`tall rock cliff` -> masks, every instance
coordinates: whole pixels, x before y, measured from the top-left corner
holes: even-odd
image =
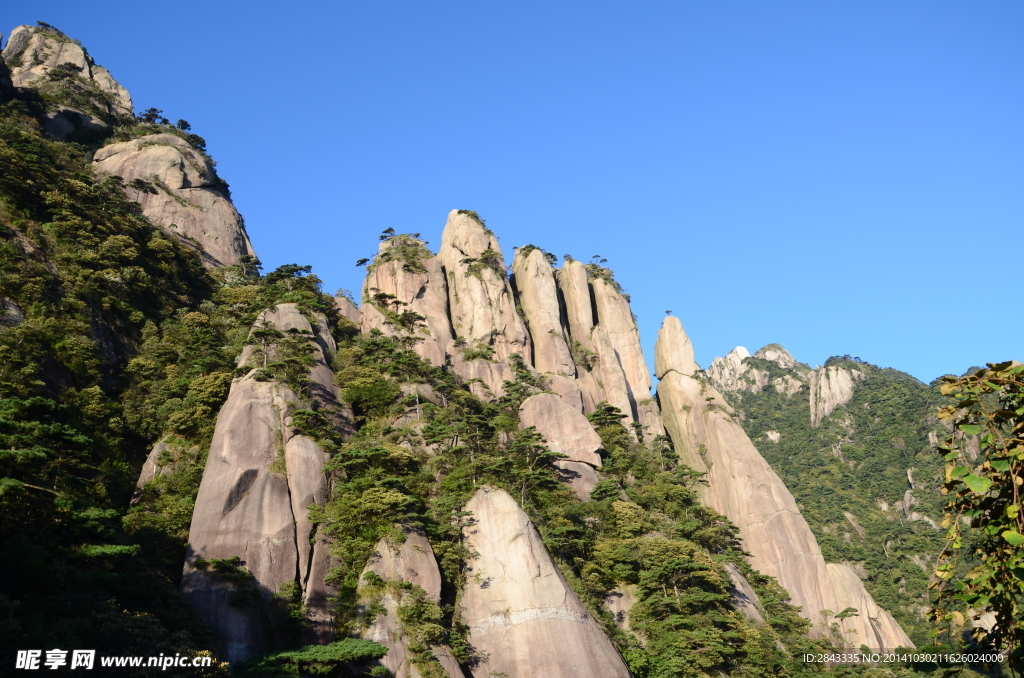
[[[323,583],[331,564],[325,542],[317,535],[309,516],[309,506],[326,502],[327,482],[323,470],[326,456],[317,443],[291,426],[291,412],[314,400],[341,424],[333,376],[326,364],[335,346],[322,317],[313,325],[293,304],[280,304],[261,315],[255,327],[266,333],[267,328],[294,337],[294,351],[307,341],[314,360],[308,394],[301,396],[289,385],[268,376],[262,366],[271,363],[286,350],[280,340],[271,339],[263,346],[251,345],[240,362],[251,370],[232,384],[230,394],[218,416],[216,429],[195,505],[181,590],[221,638],[223,656],[231,662],[243,661],[273,648],[276,636],[267,612],[275,594],[297,585],[307,608],[312,638],[326,643],[333,634],[326,601],[332,591]],[[233,558],[251,575],[249,579],[211,563]]]
[[[447,285],[440,261],[431,254],[423,241],[404,235],[381,242],[377,256],[368,268],[363,290],[362,316],[361,320],[363,333],[375,328],[390,336],[410,336],[419,340],[412,346],[415,352],[434,366],[446,365],[453,340],[448,303]]]
[[[501,490],[482,487],[464,508],[473,515],[471,523],[463,529],[473,554],[468,563],[470,577],[462,597],[462,619],[469,627],[471,641],[483,658],[473,675],[544,676],[587,676],[597,678],[629,678],[629,670],[601,628],[581,603],[553,562],[533,524],[511,496]]]
[[[848,403],[852,399],[855,382],[864,377],[864,373],[856,369],[850,369],[840,366],[825,366],[817,369],[809,375],[810,397],[810,417],[812,426],[817,426],[840,405]]]
[[[807,619],[814,623],[817,636],[829,635],[830,615],[846,608],[837,606],[852,595],[868,601],[870,597],[858,578],[855,593],[844,592],[841,599],[838,587],[850,587],[847,577],[837,582],[825,562],[815,538],[789,490],[757,450],[734,418],[725,398],[709,384],[693,377],[692,349],[678,320],[670,317],[665,320],[656,345],[656,374],[660,379],[658,394],[665,423],[678,453],[689,466],[707,473],[708,485],[700,490],[705,503],[729,518],[739,529],[744,546],[752,555],[751,564],[761,572],[777,578]],[[864,643],[875,649],[911,646],[910,640],[889,614],[874,606],[875,620],[867,614],[844,620],[844,642],[855,648]]]
[[[452,325],[460,345],[451,357],[455,372],[466,380],[480,379],[484,388],[495,396],[502,394],[502,383],[515,377],[507,362],[512,354],[519,354],[528,364],[532,364],[532,351],[530,339],[524,323],[516,311],[512,290],[506,274],[506,264],[496,237],[473,215],[463,210],[451,210],[442,237],[442,244],[437,256],[446,274]]]

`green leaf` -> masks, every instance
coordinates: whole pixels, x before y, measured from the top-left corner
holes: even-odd
[[[998,471],[1005,472],[1009,470],[1010,465],[1008,460],[991,460],[990,462],[992,467]]]
[[[970,472],[970,468],[965,466],[961,466],[953,469],[951,473],[951,477],[956,478],[966,475]]]
[[[979,435],[982,429],[981,425],[977,424],[962,424],[957,428],[966,434],[971,435]]]
[[[1024,544],[1024,536],[1014,530],[1007,530],[1002,533],[1003,538],[1012,545],[1016,546]]]
[[[981,494],[987,492],[990,488],[993,482],[988,478],[978,476],[974,474],[970,474],[963,478],[964,483],[974,492]]]

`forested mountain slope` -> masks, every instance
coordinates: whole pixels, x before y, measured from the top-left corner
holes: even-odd
[[[933,449],[949,432],[934,415],[943,399],[936,386],[929,386],[898,370],[877,367],[848,356],[831,358],[815,371],[793,359],[780,345],[768,345],[751,356],[741,347],[710,365],[707,374],[735,407],[746,432],[793,492],[828,561],[851,563],[879,605],[891,611],[917,644],[925,644],[930,625],[925,616],[930,601],[927,586],[945,538],[941,528],[943,499],[938,490],[944,481],[943,462]]]

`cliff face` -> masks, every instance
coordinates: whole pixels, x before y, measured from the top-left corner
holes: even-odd
[[[708,384],[693,377],[692,349],[679,321],[670,317],[665,319],[656,347],[656,373],[662,378],[657,391],[666,426],[680,456],[689,466],[707,473],[708,486],[701,488],[703,502],[725,515],[739,528],[744,547],[752,554],[751,564],[761,572],[777,578],[807,619],[813,621],[815,634],[826,637],[831,619],[825,611],[841,612],[840,602],[854,596],[863,602],[871,599],[858,578],[854,590],[839,590],[853,585],[847,578],[836,582],[807,523],[789,490],[753,445],[741,426],[733,420],[733,413],[724,396]],[[910,646],[912,642],[887,613],[874,606],[875,622],[867,615],[846,619],[844,640],[851,648],[865,644],[874,649]]]
[[[177,236],[181,241],[197,250],[207,266],[216,267],[239,264],[243,256],[255,256],[241,217],[227,195],[223,183],[200,152],[179,136],[172,134],[153,134],[104,147],[95,152],[94,167],[98,174],[121,176],[127,185],[134,181],[147,182],[142,189],[126,188],[127,195],[141,204],[144,214],[152,223]]]
[[[326,598],[333,593],[323,580],[331,566],[326,546],[309,519],[309,507],[327,501],[327,481],[322,469],[327,458],[317,443],[291,426],[291,415],[305,400],[318,400],[340,419],[333,376],[326,364],[334,346],[323,319],[312,325],[294,304],[281,304],[263,314],[255,327],[271,328],[283,334],[293,330],[310,345],[313,355],[310,394],[303,399],[285,384],[261,371],[261,366],[279,357],[281,346],[271,341],[261,355],[251,345],[240,362],[252,369],[234,382],[220,414],[193,513],[181,591],[221,638],[223,656],[231,662],[243,661],[273,648],[275,632],[266,615],[273,595],[297,584],[304,604],[308,607],[310,636],[326,643],[333,634]],[[252,581],[235,582],[209,563],[238,557]]]
[[[629,670],[603,631],[579,600],[553,562],[531,521],[512,497],[502,490],[481,488],[464,508],[471,513],[471,524],[463,529],[473,555],[467,564],[470,577],[462,597],[462,619],[469,627],[471,640],[484,657],[473,675],[546,676],[592,676],[596,678],[629,678]]]

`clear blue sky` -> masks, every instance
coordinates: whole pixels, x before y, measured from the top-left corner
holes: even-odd
[[[137,108],[159,106],[170,119],[184,118],[208,141],[267,269],[285,263],[311,264],[330,290],[361,286],[355,260],[373,253],[380,230],[414,231],[437,245],[446,214],[452,207],[478,210],[500,237],[508,260],[514,246],[530,243],[583,260],[600,253],[632,296],[648,356],[665,309],[682,318],[703,366],[740,343],[752,350],[775,341],[811,365],[845,352],[926,380],[988,361],[1024,357],[1021,268],[1024,202],[1024,5],[1017,1],[751,2],[239,2],[179,3],[6,0],[0,10],[0,31],[43,19],[78,39],[132,92]]]

